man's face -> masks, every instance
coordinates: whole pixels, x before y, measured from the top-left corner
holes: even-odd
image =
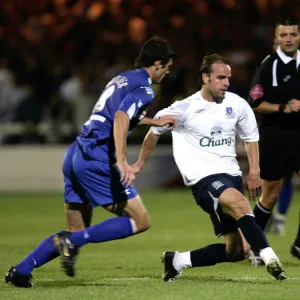
[[[171,58],[166,65],[162,66],[160,62],[156,62],[156,65],[157,69],[153,78],[153,83],[160,83],[165,76],[169,73],[170,68],[173,63],[173,59]]]
[[[300,34],[298,30],[299,29],[297,25],[289,26],[279,25],[276,30],[276,40],[282,51],[286,54],[290,56],[293,56],[297,50],[299,46],[300,42]]]
[[[224,99],[225,95],[225,93],[228,89],[229,85],[230,85],[229,80],[231,76],[231,69],[229,65],[221,63],[214,63],[212,66],[212,70],[210,74],[208,75],[209,74],[204,75],[204,82],[206,83],[205,87],[208,91],[213,97],[215,99]]]

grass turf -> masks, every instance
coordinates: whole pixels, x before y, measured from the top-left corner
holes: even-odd
[[[223,242],[222,238],[216,241],[208,216],[197,207],[189,189],[166,191],[143,191],[141,195],[151,215],[152,228],[144,233],[124,240],[88,245],[81,249],[77,265],[77,277],[68,279],[59,268],[59,261],[55,260],[33,272],[35,288],[29,289],[21,289],[0,283],[0,299],[10,300],[19,299],[65,300],[72,299],[120,299],[141,300],[212,299],[216,300],[271,299],[299,299],[300,263],[289,254],[289,247],[295,236],[298,226],[298,215],[300,207],[300,193],[296,194],[289,212],[287,222],[286,235],[282,237],[271,235],[267,237],[282,261],[289,279],[283,282],[278,282],[268,274],[264,267],[251,267],[247,261],[233,264],[221,264],[211,267],[185,270],[183,277],[174,283],[165,283],[161,281],[162,267],[160,256],[164,250],[173,249],[184,251],[196,249],[212,243]],[[0,194],[0,275],[4,277],[5,273],[10,266],[16,264],[47,236],[64,228],[65,224],[61,194],[23,194]],[[93,223],[106,219],[110,215],[98,207],[95,211]]]

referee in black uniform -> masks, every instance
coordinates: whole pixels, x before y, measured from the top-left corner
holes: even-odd
[[[300,42],[300,24],[298,19],[293,16],[284,18],[276,24],[275,33],[275,43],[277,46],[276,51],[264,59],[255,74],[249,93],[248,101],[256,113],[258,113],[260,118],[259,126],[260,134],[260,141],[259,145],[260,153],[260,167],[262,182],[262,194],[254,209],[254,213],[258,224],[265,229],[271,215],[271,212],[277,201],[283,183],[283,179],[289,170],[299,173],[300,167],[300,53],[298,49]],[[291,251],[292,255],[300,258],[300,226],[297,237],[291,247]],[[256,259],[257,255],[253,254],[251,258],[253,265],[260,264],[260,261]]]

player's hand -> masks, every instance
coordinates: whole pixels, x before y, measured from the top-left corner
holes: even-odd
[[[247,187],[249,198],[249,200],[253,201],[257,200],[255,199],[261,195],[261,180],[259,174],[260,173],[255,174],[250,172],[247,178]]]
[[[144,166],[145,165],[141,164],[138,160],[137,162],[133,164],[130,166],[133,171],[135,175],[139,173],[143,170]]]
[[[285,110],[283,111],[286,113],[292,112],[296,112],[300,111],[300,101],[296,99],[293,99],[289,101],[287,106]]]
[[[153,122],[153,126],[158,127],[162,127],[168,125],[170,126],[168,127],[172,127],[171,128],[175,126],[175,124],[176,120],[174,116],[168,115],[164,116],[163,116],[157,119],[154,119]]]
[[[117,166],[121,174],[120,182],[126,186],[128,186],[127,187],[131,185],[135,179],[135,175],[133,170],[132,169],[128,164],[126,161],[118,161],[117,164]]]

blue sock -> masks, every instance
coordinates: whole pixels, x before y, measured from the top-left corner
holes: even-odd
[[[277,210],[279,214],[284,215],[286,214],[292,198],[293,192],[293,186],[292,182],[286,182],[288,183],[284,183],[280,192],[280,194],[278,203]]]
[[[17,265],[16,266],[17,272],[18,270],[21,274],[28,275],[31,273],[34,268],[37,268],[41,266],[59,256],[59,252],[57,248],[54,244],[52,240],[54,235],[51,235],[51,236],[47,238],[38,246],[21,262]]]
[[[132,226],[130,220],[130,218],[126,216],[121,216],[123,217],[118,217],[106,220],[100,223],[94,225],[82,231],[78,232],[72,232],[69,236],[71,241],[78,247],[82,246],[89,243],[99,243],[112,240],[122,239],[127,237],[133,234]]]

